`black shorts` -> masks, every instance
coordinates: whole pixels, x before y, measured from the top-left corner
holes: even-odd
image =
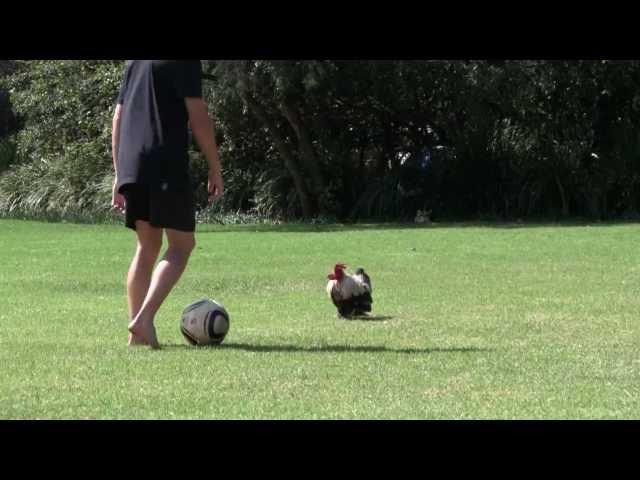
[[[183,191],[164,190],[137,183],[132,183],[121,186],[120,190],[125,198],[125,225],[129,228],[136,230],[135,221],[140,220],[147,221],[153,226],[159,228],[166,228],[189,232],[195,232],[195,203],[192,189],[188,187]]]

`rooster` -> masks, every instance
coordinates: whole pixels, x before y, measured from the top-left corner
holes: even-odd
[[[370,278],[363,268],[358,268],[353,276],[345,273],[346,264],[336,264],[334,268],[334,272],[328,275],[329,281],[326,288],[327,292],[333,303],[337,307],[339,317],[349,317],[353,315],[363,315],[371,311],[372,299],[372,288]]]

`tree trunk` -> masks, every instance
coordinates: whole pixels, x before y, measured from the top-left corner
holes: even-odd
[[[309,193],[299,166],[296,162],[293,154],[283,138],[278,131],[276,125],[264,110],[263,107],[246,92],[240,92],[241,97],[245,103],[253,112],[263,125],[267,127],[276,147],[282,158],[286,168],[293,180],[298,195],[300,200],[304,218],[311,218],[315,215],[316,209],[314,202]]]
[[[559,192],[561,197],[562,207],[562,213],[563,217],[567,217],[569,214],[569,208],[564,188],[560,180],[558,175],[556,173],[555,178],[556,184],[558,187]]]
[[[316,156],[314,152],[308,130],[296,108],[287,100],[281,104],[280,108],[295,132],[300,148],[302,159],[307,171],[311,177],[314,195],[318,201],[321,198],[325,190],[325,182]]]
[[[376,159],[375,170],[377,175],[384,176],[390,168],[389,163],[393,166],[393,153],[392,134],[388,123],[385,123],[383,130],[383,136],[381,148]]]

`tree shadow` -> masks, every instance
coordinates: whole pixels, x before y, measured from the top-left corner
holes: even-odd
[[[433,222],[428,224],[406,223],[362,223],[328,224],[292,223],[275,225],[263,224],[241,224],[237,225],[203,224],[198,224],[198,233],[238,232],[259,233],[320,233],[389,230],[427,230],[477,228],[502,229],[520,229],[578,227],[602,227],[628,225],[637,225],[639,220],[613,220],[609,221],[585,220],[575,220],[545,221],[529,221],[525,222],[507,221],[472,221],[450,222]]]
[[[185,344],[180,344],[170,343],[161,345],[165,349],[186,349],[209,350],[221,349],[222,350],[240,350],[257,353],[297,353],[301,352],[310,353],[389,353],[412,354],[451,353],[468,353],[489,352],[494,349],[479,348],[475,347],[459,347],[441,348],[437,347],[427,348],[390,348],[383,346],[362,346],[340,345],[323,345],[307,347],[296,345],[265,345],[241,343],[234,343],[232,342],[214,346],[196,347]]]

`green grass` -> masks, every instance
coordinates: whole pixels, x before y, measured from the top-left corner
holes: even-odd
[[[82,225],[0,220],[0,419],[155,419],[164,418],[285,419],[640,419],[640,254],[638,225],[504,227],[476,225],[458,225],[418,228],[395,226],[199,226],[197,248],[183,278],[161,309],[156,323],[162,351],[126,347],[125,273],[135,246],[132,232],[118,225]],[[368,268],[374,283],[374,321],[339,321],[324,291],[327,272],[336,261]],[[221,300],[231,313],[232,328],[223,345],[216,348],[188,348],[178,329],[183,307],[202,296]]]

